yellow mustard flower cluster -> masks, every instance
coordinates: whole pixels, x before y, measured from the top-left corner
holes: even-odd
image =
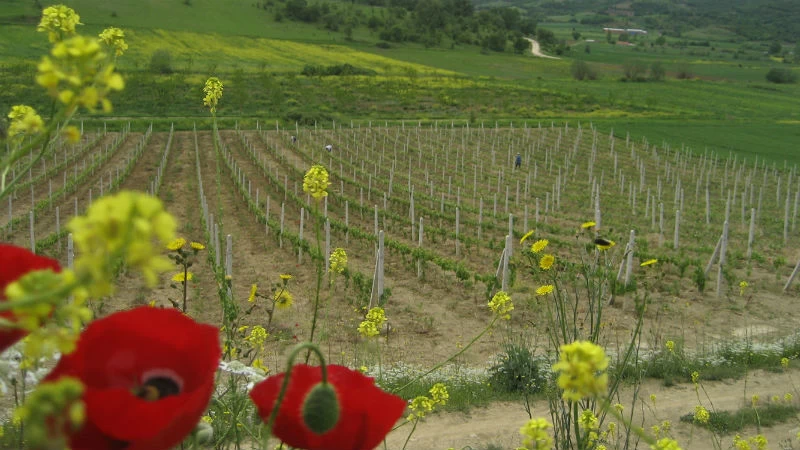
[[[81,133],[79,129],[75,126],[69,125],[70,126],[63,127],[61,131],[61,135],[64,140],[71,144],[79,143],[81,137]]]
[[[264,327],[258,325],[253,327],[248,335],[245,339],[252,347],[258,349],[259,351],[263,351],[265,342],[269,335],[269,334]]]
[[[14,138],[21,139],[22,137],[36,134],[42,131],[44,127],[44,122],[34,108],[26,105],[16,105],[12,107],[11,111],[8,115],[10,122],[8,130],[8,134],[9,138]]]
[[[681,450],[681,448],[676,440],[668,438],[663,438],[658,440],[656,444],[650,446],[651,450]]]
[[[493,297],[488,304],[489,309],[496,315],[503,319],[508,320],[511,318],[510,313],[514,308],[513,302],[508,294],[504,291],[498,291]]]
[[[115,27],[109,27],[99,34],[100,40],[109,47],[113,49],[115,56],[120,56],[128,49],[128,45],[124,39],[125,35],[123,30]]]
[[[602,347],[588,341],[577,341],[560,347],[559,361],[553,365],[553,370],[559,374],[557,381],[558,386],[564,391],[562,396],[565,400],[578,401],[586,397],[595,397],[606,392],[608,384],[608,376],[605,372],[608,366],[609,361]]]
[[[523,447],[516,450],[551,450],[553,447],[553,440],[547,430],[553,427],[545,418],[533,418],[526,423],[520,430],[520,433],[523,438]]]
[[[701,405],[696,405],[694,414],[693,419],[697,422],[703,424],[707,424],[710,419],[710,414],[708,410]]]
[[[129,191],[124,191],[98,199],[90,205],[85,216],[73,218],[67,227],[73,234],[77,257],[74,264],[76,275],[81,278],[86,277],[91,281],[88,285],[88,294],[94,297],[108,296],[113,292],[112,274],[114,258],[124,256],[128,267],[142,271],[147,283],[152,287],[158,280],[158,274],[170,269],[173,265],[158,250],[175,238],[176,224],[175,218],[164,210],[162,202],[157,198],[141,193]],[[154,240],[159,242],[158,246],[153,244]]]
[[[82,425],[86,417],[85,405],[81,399],[84,387],[79,380],[71,377],[64,377],[56,381],[41,384],[32,392],[23,405],[16,409],[14,413],[13,421],[25,424],[25,442],[29,448],[67,448],[67,437],[60,434],[54,434],[52,430],[77,429]]]
[[[412,412],[406,419],[409,421],[417,420],[423,418],[427,414],[433,411],[436,406],[442,406],[446,404],[449,399],[449,394],[446,387],[443,383],[435,383],[429,391],[430,396],[418,396],[410,401],[409,408]]]
[[[374,307],[368,311],[365,320],[362,321],[358,327],[358,332],[363,336],[367,338],[378,336],[380,334],[380,330],[387,319],[385,315],[385,311],[380,307]]]
[[[549,240],[545,239],[541,239],[536,241],[531,245],[531,252],[535,254],[539,253],[547,247],[549,243]]]
[[[640,264],[640,267],[646,267],[654,265],[654,264],[658,263],[658,259],[648,259]]]
[[[203,90],[204,94],[203,102],[204,106],[209,107],[210,111],[212,114],[216,112],[216,108],[219,101],[223,94],[223,83],[216,77],[211,77],[206,80]]]
[[[733,439],[733,447],[738,450],[766,450],[768,442],[764,436],[760,434],[755,436],[748,439],[743,439],[738,433]]]
[[[49,41],[53,43],[57,42],[68,36],[74,35],[75,31],[76,25],[83,25],[80,21],[80,16],[72,9],[64,5],[56,5],[47,7],[43,10],[43,14],[37,29],[38,32],[47,32]]]
[[[749,286],[749,282],[743,280],[739,282],[740,294],[740,296],[743,295]]]
[[[106,97],[112,91],[118,91],[124,89],[124,82],[120,74],[115,72],[112,64],[104,65],[106,54],[101,50],[99,40],[78,35],[55,44],[49,57],[44,56],[38,67],[37,83],[47,89],[49,95],[65,105],[70,112],[78,106],[83,106],[93,112],[100,103],[104,112],[111,112],[112,104]]]
[[[330,272],[341,274],[347,267],[347,254],[343,248],[335,248],[330,256]]]
[[[248,298],[248,302],[251,303],[255,302],[256,295],[257,293],[257,288],[258,290],[257,284],[252,284],[249,293]]]
[[[665,344],[665,346],[669,353],[673,353],[674,355],[675,345],[674,341],[670,340],[667,340]]]
[[[318,200],[328,195],[327,190],[330,184],[328,171],[322,165],[314,165],[305,173],[303,181],[303,190],[314,198]]]

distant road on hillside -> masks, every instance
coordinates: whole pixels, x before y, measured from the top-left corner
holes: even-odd
[[[539,43],[533,39],[529,38],[524,38],[531,43],[531,51],[534,56],[551,59],[559,59],[561,58],[546,55],[541,52]]]

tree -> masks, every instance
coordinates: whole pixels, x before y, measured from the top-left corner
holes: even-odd
[[[766,79],[770,82],[780,84],[789,84],[797,82],[797,76],[793,73],[791,69],[787,68],[772,68],[766,75]]]
[[[663,81],[666,73],[665,69],[660,61],[656,61],[651,64],[650,69],[650,79],[656,81]]]
[[[660,35],[655,41],[655,44],[660,46],[664,46],[666,43],[666,39],[664,35]]]
[[[531,44],[520,34],[519,34],[514,38],[513,45],[515,53],[522,54],[530,48]]]
[[[576,41],[580,40],[581,36],[581,33],[576,30],[573,30],[572,35],[573,39]]]
[[[768,52],[771,55],[776,56],[781,54],[782,50],[782,46],[780,42],[779,41],[775,41],[770,44]]]
[[[644,81],[646,78],[647,68],[645,64],[639,61],[627,61],[623,66],[624,79],[631,81]]]
[[[154,73],[165,74],[169,74],[173,72],[171,64],[171,55],[169,51],[165,49],[160,49],[155,51],[152,55],[149,63],[149,67],[150,71]]]

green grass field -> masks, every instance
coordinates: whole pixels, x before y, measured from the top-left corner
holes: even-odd
[[[715,29],[699,30],[685,39],[711,40],[709,46],[651,46],[656,34],[636,39],[644,45],[629,47],[608,44],[600,27],[559,21],[539,24],[570,44],[571,51],[560,60],[545,60],[525,54],[482,52],[479,47],[427,48],[417,44],[394,44],[388,49],[377,48],[378,37],[363,26],[354,30],[352,40],[310,24],[274,20],[274,15],[247,1],[190,0],[190,7],[183,2],[74,0],[65,2],[81,14],[83,34],[98,34],[106,25],[126,29],[130,50],[118,61],[128,88],[115,99],[115,116],[148,118],[159,117],[200,117],[205,113],[199,100],[201,83],[209,75],[218,75],[227,86],[219,111],[221,117],[306,123],[354,119],[375,120],[411,119],[533,122],[554,120],[591,121],[620,135],[624,133],[702,150],[706,148],[762,155],[778,160],[797,159],[793,150],[800,143],[798,99],[800,86],[770,84],[763,77],[771,67],[792,67],[763,55],[762,44],[731,42],[730,36]],[[5,0],[0,7],[0,71],[5,87],[0,94],[0,109],[7,110],[22,99],[42,109],[49,101],[32,82],[35,72],[34,65],[49,47],[46,37],[34,30],[39,13],[29,1]],[[310,77],[299,75],[305,65],[333,65],[346,63],[376,72],[376,76]],[[665,82],[622,82],[625,65],[634,62],[647,67],[660,62],[666,71]],[[156,75],[147,70],[153,52],[164,49],[170,52],[173,75]],[[585,60],[598,72],[599,80],[578,82],[572,79],[571,67],[576,57]],[[696,78],[692,80],[675,80],[679,71],[690,71]],[[368,14],[376,11],[368,6],[346,6]],[[581,39],[573,41],[572,28],[581,33]]]

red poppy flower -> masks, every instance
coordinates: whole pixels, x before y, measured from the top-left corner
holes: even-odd
[[[135,309],[116,313],[90,323],[79,338],[75,352],[64,356],[44,381],[51,381],[66,376],[79,378],[85,387],[83,398],[86,408],[86,420],[83,427],[69,438],[72,450],[168,450],[180,443],[196,426],[207,407],[214,388],[214,377],[221,354],[217,327],[197,323],[177,310],[140,307]]]
[[[0,302],[6,301],[5,292],[6,287],[26,274],[33,271],[50,269],[56,272],[60,272],[59,263],[54,259],[38,256],[26,249],[6,244],[0,244]],[[22,329],[0,329],[0,352],[8,348],[28,333]],[[10,310],[0,313],[2,319],[14,320],[14,315]]]
[[[339,420],[331,431],[321,434],[314,434],[303,421],[302,410],[305,399],[313,387],[321,382],[321,368],[317,366],[295,365],[292,370],[288,388],[273,426],[273,435],[291,447],[310,450],[372,450],[380,443],[392,428],[405,409],[406,403],[402,398],[382,391],[374,383],[373,379],[343,366],[335,365],[327,365],[328,382],[334,389],[337,395],[340,413]],[[250,395],[262,419],[267,423],[285,375],[281,373],[270,377],[255,386]]]

